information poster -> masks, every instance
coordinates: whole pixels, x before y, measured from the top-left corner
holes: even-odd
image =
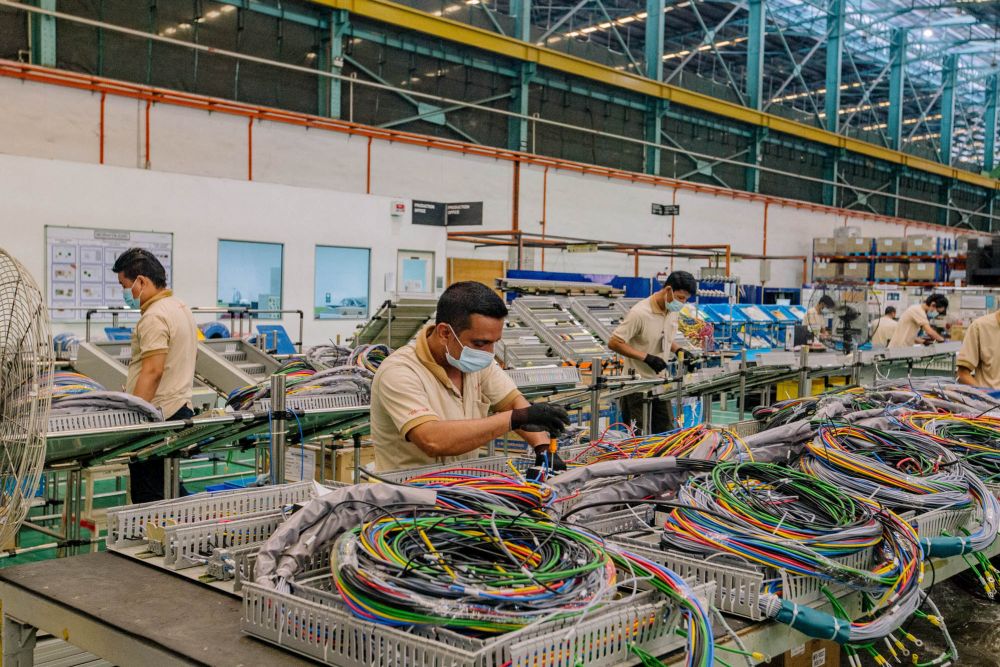
[[[83,320],[87,309],[105,307],[124,307],[122,289],[112,268],[119,255],[130,247],[140,247],[151,251],[165,267],[168,285],[172,284],[172,258],[173,234],[166,233],[70,227],[46,226],[47,292],[53,320]]]

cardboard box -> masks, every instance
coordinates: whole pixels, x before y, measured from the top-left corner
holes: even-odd
[[[837,239],[837,244],[838,254],[845,255],[867,255],[871,253],[873,239],[869,237],[850,237]]]
[[[911,263],[908,268],[908,275],[907,280],[913,282],[933,282],[936,278],[936,263],[932,262]]]
[[[901,237],[880,237],[876,239],[876,251],[879,254],[894,255],[900,255],[904,253],[904,239]]]
[[[866,262],[847,262],[842,265],[842,276],[845,280],[862,281],[867,281],[869,276],[869,264]]]
[[[810,639],[804,644],[795,647],[781,656],[776,657],[769,663],[767,667],[840,667],[840,647],[837,643],[827,640]]]
[[[936,238],[928,235],[914,235],[906,238],[906,245],[905,249],[907,253],[912,254],[916,253],[925,254],[936,254],[937,250]]]
[[[814,238],[813,243],[813,255],[833,255],[837,254],[837,243],[835,238]]]
[[[813,281],[823,281],[834,280],[839,277],[839,272],[840,264],[830,263],[815,263],[813,267]]]
[[[875,262],[874,279],[886,281],[900,281],[905,279],[906,275],[906,264],[894,262]]]
[[[321,470],[319,447],[314,444],[307,444],[305,448],[296,445],[287,447],[285,458],[285,482],[302,481],[304,472],[304,479],[319,481],[331,480],[353,484],[354,460],[353,442],[341,440],[326,443],[323,465]],[[370,444],[364,444],[361,449],[361,465],[366,466],[374,461],[374,447]]]

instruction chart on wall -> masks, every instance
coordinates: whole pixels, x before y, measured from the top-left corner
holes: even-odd
[[[124,307],[122,289],[112,268],[117,257],[128,248],[141,247],[151,251],[164,266],[167,276],[167,283],[171,285],[173,233],[51,226],[45,228],[47,268],[46,274],[48,298],[54,320],[83,320],[87,309],[105,307]]]

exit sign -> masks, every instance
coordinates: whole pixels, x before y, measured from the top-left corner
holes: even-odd
[[[680,214],[680,206],[676,204],[661,204],[653,203],[651,206],[651,211],[653,215],[668,216],[675,216]]]

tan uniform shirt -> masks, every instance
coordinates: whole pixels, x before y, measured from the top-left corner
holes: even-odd
[[[969,327],[965,335],[962,346],[957,358],[957,365],[968,370],[973,373],[979,385],[995,389],[1000,389],[1000,313],[994,313],[975,319]]]
[[[827,318],[820,314],[816,307],[811,307],[807,309],[804,319],[804,323],[810,332],[817,336],[821,333],[821,330],[826,326]]]
[[[477,457],[478,451],[474,450],[463,455],[448,457],[430,457],[405,437],[415,427],[430,421],[479,419],[487,417],[491,411],[504,411],[521,395],[512,379],[494,362],[484,370],[463,375],[463,390],[461,394],[448,377],[444,368],[433,359],[427,340],[432,324],[419,333],[415,342],[393,352],[380,366],[373,381],[371,403],[371,427],[375,451],[376,471],[388,471],[411,468],[438,463],[447,464],[455,461]]]
[[[921,330],[923,326],[929,325],[929,320],[921,304],[916,304],[906,309],[900,318],[896,329],[888,344],[889,348],[909,347],[913,345],[918,334]]]
[[[679,313],[672,313],[658,307],[652,296],[642,300],[632,307],[624,319],[612,334],[622,339],[630,346],[644,353],[668,359],[671,353],[671,348],[677,333],[679,321]],[[624,357],[624,371],[634,370],[638,377],[647,378],[655,378],[659,376],[645,362]]]
[[[164,418],[168,418],[185,406],[191,407],[192,385],[194,377],[197,352],[197,329],[190,309],[168,289],[141,305],[141,316],[135,328],[131,343],[132,358],[129,366],[125,391],[133,394],[142,366],[143,360],[154,354],[166,354],[163,373],[152,402],[154,406],[160,409]]]
[[[887,346],[898,326],[898,322],[892,317],[885,315],[873,323],[871,337],[871,343],[873,347],[887,347]]]

